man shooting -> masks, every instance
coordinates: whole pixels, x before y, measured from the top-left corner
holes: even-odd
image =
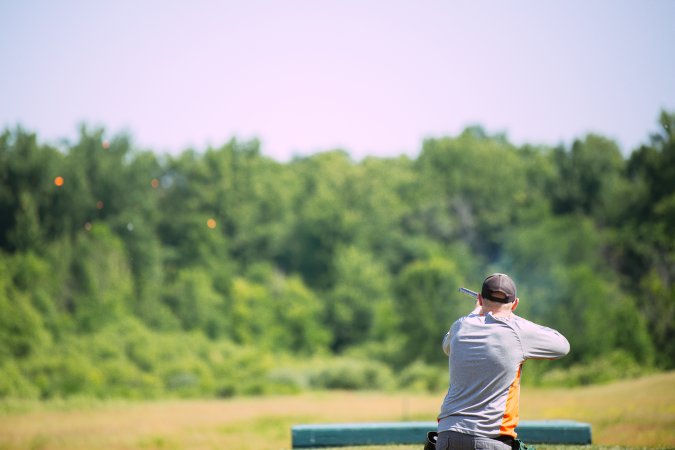
[[[497,273],[489,276],[484,280],[473,312],[455,321],[443,340],[442,348],[449,357],[450,386],[443,402],[438,419],[438,439],[436,443],[436,450],[460,450],[479,449],[510,450],[516,437],[515,429],[519,419],[519,399],[522,364],[528,359],[555,359],[566,355],[570,348],[567,339],[555,330],[538,325],[513,314],[519,303],[514,282],[508,275]]]

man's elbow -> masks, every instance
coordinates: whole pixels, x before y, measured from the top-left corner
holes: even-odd
[[[442,346],[443,352],[447,355],[449,356],[450,354],[450,347],[449,342],[444,342]]]
[[[450,334],[449,332],[443,337],[442,348],[444,353],[449,356],[450,352]]]
[[[568,340],[566,338],[562,337],[562,339],[560,343],[559,352],[559,356],[557,357],[561,358],[565,356],[569,353],[570,349],[570,345]]]

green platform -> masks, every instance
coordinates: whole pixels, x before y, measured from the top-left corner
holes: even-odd
[[[436,430],[436,422],[394,422],[390,423],[354,423],[297,425],[292,427],[292,448],[312,448],[369,445],[408,444],[424,444],[427,432]],[[591,428],[589,424],[571,421],[522,421],[516,429],[519,438],[527,443],[568,444],[582,445],[591,443]]]

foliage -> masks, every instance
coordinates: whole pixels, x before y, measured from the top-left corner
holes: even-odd
[[[435,258],[427,261],[417,261],[406,266],[399,276],[397,287],[397,305],[400,318],[400,327],[398,331],[404,338],[404,344],[400,352],[401,363],[415,360],[419,358],[426,362],[438,360],[440,330],[446,330],[450,328],[451,323],[449,319],[446,323],[438,322],[444,318],[457,318],[472,305],[466,305],[466,300],[457,296],[449,296],[461,282],[461,278],[456,266],[451,260]]]
[[[310,370],[309,382],[310,386],[317,389],[371,390],[386,390],[394,387],[394,381],[393,374],[390,368],[382,363],[374,361],[358,360],[346,358],[336,358],[316,365]]]
[[[442,391],[444,387],[447,388],[448,379],[448,375],[447,371],[441,370],[438,367],[425,364],[420,361],[416,361],[405,368],[401,373],[399,380],[400,387],[407,390],[432,393]]]
[[[83,395],[98,397],[224,396],[296,392],[310,388],[434,390],[445,383],[447,361],[439,344],[453,320],[474,307],[469,299],[456,293],[459,286],[477,287],[485,274],[495,271],[510,272],[518,283],[521,315],[561,330],[573,344],[570,356],[553,364],[531,365],[541,384],[586,384],[675,366],[675,114],[664,111],[650,140],[625,156],[611,139],[592,134],[555,148],[512,145],[504,135],[490,135],[480,127],[469,127],[458,136],[425,139],[418,157],[352,159],[344,150],[333,150],[280,163],[261,154],[259,141],[230,141],[219,147],[167,157],[136,149],[129,135],[107,136],[105,130],[81,127],[77,141],[54,148],[22,128],[1,132],[0,144],[0,397],[55,398]]]
[[[539,386],[567,386],[569,387],[602,383],[621,378],[634,378],[649,373],[649,369],[634,359],[629,353],[622,350],[614,350],[594,360],[584,364],[576,364],[565,370],[555,369],[549,371],[542,374],[540,378],[532,384]]]

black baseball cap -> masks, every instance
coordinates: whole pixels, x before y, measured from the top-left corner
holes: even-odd
[[[510,303],[515,301],[516,295],[516,286],[513,280],[508,275],[500,273],[495,273],[488,276],[483,282],[481,292],[482,297],[489,300],[501,303]],[[505,298],[494,296],[495,293],[499,293],[504,294]]]

